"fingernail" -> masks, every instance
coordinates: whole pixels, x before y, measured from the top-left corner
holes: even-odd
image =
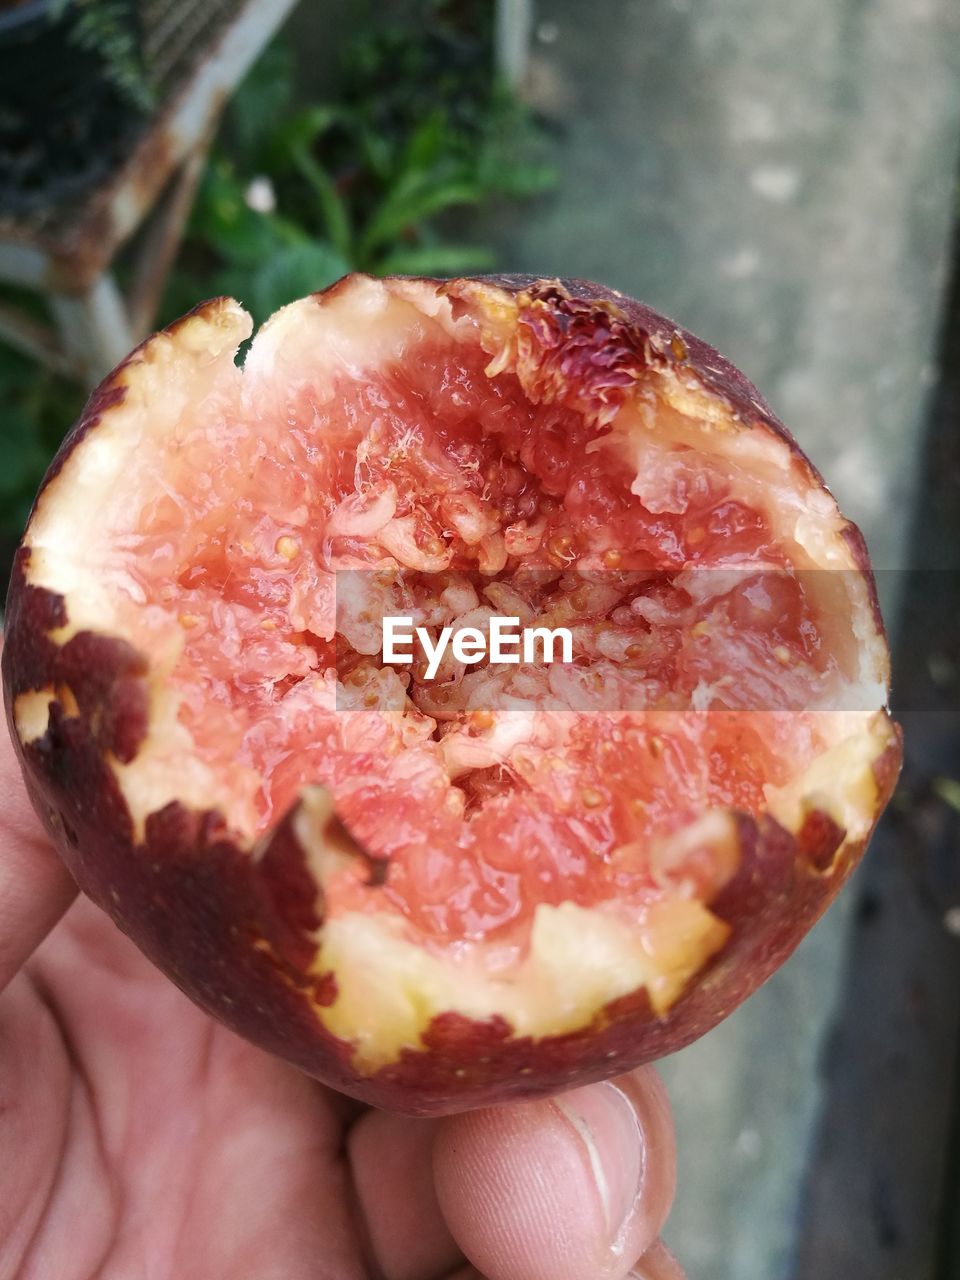
[[[575,1130],[582,1143],[604,1212],[610,1243],[616,1247],[630,1220],[642,1190],[645,1168],[643,1136],[635,1110],[628,1097],[617,1085],[608,1082],[584,1087],[556,1097],[553,1102]]]
[[[657,1241],[644,1255],[629,1274],[626,1280],[685,1280],[685,1274],[679,1262],[673,1254],[661,1241]]]

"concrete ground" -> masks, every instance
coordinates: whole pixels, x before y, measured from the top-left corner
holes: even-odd
[[[930,384],[949,227],[956,210],[955,177],[960,124],[960,11],[951,0],[806,0],[792,4],[741,0],[538,0],[529,92],[557,127],[561,189],[534,205],[505,210],[478,229],[500,247],[503,269],[594,278],[643,298],[718,346],[754,379],[826,475],[845,512],[863,526],[878,567],[903,569],[925,398]],[[850,898],[848,894],[768,986],[720,1028],[663,1066],[677,1110],[681,1154],[680,1191],[667,1236],[694,1280],[782,1280],[789,1274],[800,1184],[820,1099],[818,1070],[843,969]],[[898,574],[881,575],[892,605]]]

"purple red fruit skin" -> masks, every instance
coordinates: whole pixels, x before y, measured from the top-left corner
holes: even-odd
[[[675,1051],[714,1027],[777,969],[840,890],[868,842],[848,845],[835,857],[839,833],[827,815],[814,811],[796,836],[769,818],[739,817],[740,868],[710,908],[731,927],[728,941],[664,1017],[655,1016],[644,990],[616,1001],[578,1031],[535,1041],[513,1037],[503,1018],[477,1022],[456,1013],[440,1014],[424,1032],[422,1049],[404,1049],[395,1062],[368,1076],[353,1069],[351,1046],[328,1033],[313,1010],[336,996],[332,976],[309,974],[317,925],[315,884],[289,814],[270,835],[264,856],[253,860],[216,811],[192,812],[176,801],[148,818],[143,841],[137,841],[127,805],[104,753],[132,760],[147,731],[146,658],[123,641],[81,632],[61,648],[48,634],[67,622],[65,599],[27,581],[29,547],[19,548],[8,593],[2,675],[10,729],[32,802],[55,846],[79,885],[193,1001],[241,1035],[363,1102],[414,1115],[433,1115],[553,1092],[616,1074]],[[678,365],[727,401],[748,429],[757,422],[787,440],[815,484],[823,483],[753,386],[713,349],[640,303],[587,282],[509,276],[484,279],[516,295],[559,285],[573,300],[611,305],[627,318],[634,345]],[[97,388],[51,465],[42,488],[54,483],[66,457],[124,395],[124,374],[136,351]],[[72,716],[55,700],[44,736],[21,744],[13,723],[13,706],[20,694],[64,685],[72,688],[80,713]],[[892,792],[900,765],[899,736],[874,764],[879,814]],[[851,524],[848,535],[857,561],[870,579],[869,564],[860,534]]]

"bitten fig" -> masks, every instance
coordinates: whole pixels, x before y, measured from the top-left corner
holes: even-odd
[[[17,554],[8,603],[3,679],[10,723],[34,805],[79,884],[200,1005],[245,1036],[366,1102],[425,1115],[555,1090],[618,1073],[684,1045],[720,1021],[776,969],[835,895],[860,856],[897,777],[901,742],[887,709],[888,654],[864,545],[802,453],[747,380],[713,350],[641,304],[592,284],[511,277],[440,281],[352,276],[275,314],[236,365],[252,323],[236,302],[217,298],[147,341],[99,387],[50,468]],[[381,619],[403,613],[425,628],[488,626],[492,615],[571,630],[572,663],[440,663],[438,672],[383,661]]]

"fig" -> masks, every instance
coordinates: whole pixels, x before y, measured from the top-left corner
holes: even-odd
[[[6,709],[28,789],[42,821],[79,884],[197,1004],[250,1040],[358,1099],[414,1114],[433,1114],[561,1089],[621,1072],[683,1046],[723,1019],[782,963],[850,875],[892,790],[900,764],[900,733],[888,714],[888,651],[863,539],[748,379],[704,343],[636,301],[591,283],[516,276],[445,280],[351,276],[274,314],[237,363],[252,321],[233,299],[213,299],[144,343],[96,390],[46,475],[12,569],[3,670]],[[385,662],[378,623],[389,613],[430,628],[486,626],[493,615],[570,628],[572,662],[473,663]]]

